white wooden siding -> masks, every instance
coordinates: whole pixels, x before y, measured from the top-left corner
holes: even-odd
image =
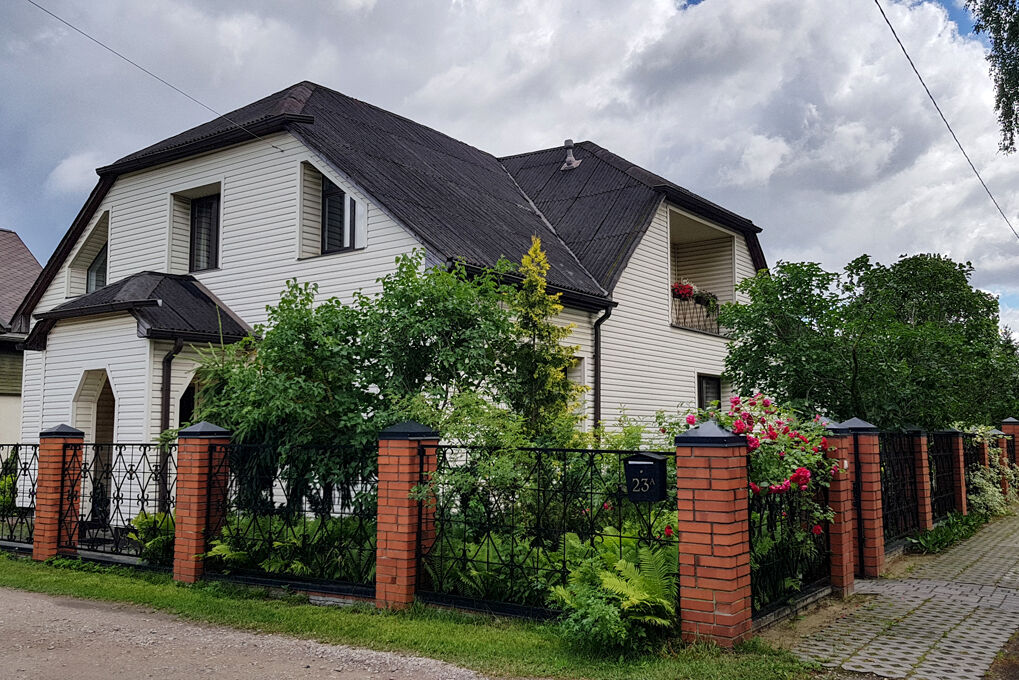
[[[301,257],[312,257],[321,253],[321,236],[322,173],[309,163],[301,163],[301,169],[300,242],[299,251]]]
[[[184,349],[174,358],[171,367],[170,414],[170,428],[179,427],[179,401],[191,381],[200,358],[198,351],[194,346],[185,345]],[[150,401],[153,406],[150,410],[149,430],[153,438],[157,437],[161,431],[161,410],[162,360],[173,347],[172,341],[151,341],[151,351],[152,379],[150,385]]]
[[[669,287],[671,282],[669,222],[667,205],[663,202],[614,289],[613,298],[619,305],[602,327],[602,413],[607,425],[611,426],[624,407],[630,416],[651,417],[658,410],[670,411],[696,405],[697,391],[696,377],[698,373],[720,375],[723,371],[727,344],[724,338],[671,327]],[[752,273],[752,267],[740,262],[741,251],[749,264],[749,255],[744,242],[736,247],[736,278]],[[737,236],[737,245],[744,240]]]
[[[745,279],[755,276],[756,272],[745,238],[736,238],[735,243],[735,256],[736,278],[737,283]],[[745,293],[737,292],[736,297],[736,301],[742,303],[749,302],[749,298]]]
[[[593,322],[599,315],[569,308],[564,308],[557,319],[560,324],[574,324],[572,334],[565,340],[565,344],[579,346],[574,356],[583,361],[581,365],[570,371],[568,377],[577,382],[581,382],[589,388],[587,393],[583,395],[581,410],[585,417],[585,421],[589,421],[593,416]]]
[[[117,422],[116,437],[118,441],[132,442],[149,441],[149,430],[146,415],[148,410],[149,340],[137,337],[137,323],[130,314],[122,313],[86,319],[59,321],[49,334],[46,351],[26,353],[26,377],[23,383],[27,393],[23,405],[22,439],[27,442],[37,442],[39,430],[75,422],[75,398],[87,370],[107,370],[116,399]],[[40,396],[34,382],[44,376],[45,391]],[[93,434],[86,431],[86,438]]]
[[[190,264],[190,200],[177,194],[171,196],[170,205],[169,247],[168,258],[169,265],[167,271],[174,274],[187,274]]]

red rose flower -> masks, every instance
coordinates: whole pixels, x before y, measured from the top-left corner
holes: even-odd
[[[812,532],[815,535],[821,535],[823,531],[822,527],[818,524],[813,527]]]
[[[664,533],[666,537],[672,537],[674,533],[674,531],[671,525],[667,525],[664,530]]]

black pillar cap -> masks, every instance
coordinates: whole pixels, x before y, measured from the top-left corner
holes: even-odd
[[[715,421],[710,420],[699,424],[680,434],[675,437],[675,446],[680,447],[722,447],[745,446],[747,442],[745,438],[719,426]]]
[[[833,434],[869,434],[878,432],[878,428],[871,424],[859,418],[854,417],[849,419],[830,428]]]
[[[1019,424],[1019,419],[1017,419],[1013,417],[1008,417],[1002,421],[1002,424]]]
[[[997,435],[1000,436],[1005,435],[1005,433],[999,429],[995,428],[991,430],[990,429],[989,434],[993,435]]]
[[[388,427],[381,431],[379,435],[379,440],[417,440],[438,439],[440,434],[429,427],[413,421],[405,421]]]
[[[231,433],[230,431],[205,421],[203,421],[178,431],[178,438],[228,438]]]
[[[65,424],[61,424],[40,432],[39,437],[42,438],[84,438],[84,433],[80,430]]]

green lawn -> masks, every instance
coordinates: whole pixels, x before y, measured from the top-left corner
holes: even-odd
[[[695,678],[763,680],[806,677],[809,671],[787,653],[775,651],[755,641],[731,653],[707,646],[682,647],[668,656],[630,660],[592,658],[572,650],[558,637],[555,625],[462,614],[421,607],[398,613],[380,612],[368,607],[325,607],[309,605],[302,597],[275,598],[263,590],[215,583],[186,586],[173,583],[168,575],[133,571],[123,567],[93,572],[41,564],[0,554],[0,586],[51,594],[136,604],[168,612],[190,620],[381,650],[391,650],[441,659],[488,674],[503,676],[609,679],[622,678],[670,679]]]

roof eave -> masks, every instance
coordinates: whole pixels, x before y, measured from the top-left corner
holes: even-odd
[[[266,117],[257,121],[236,126],[194,141],[177,146],[98,168],[96,172],[101,176],[125,174],[215,150],[238,143],[249,141],[254,138],[286,130],[287,126],[294,123],[310,124],[314,122],[314,116],[302,114],[284,113]]]

